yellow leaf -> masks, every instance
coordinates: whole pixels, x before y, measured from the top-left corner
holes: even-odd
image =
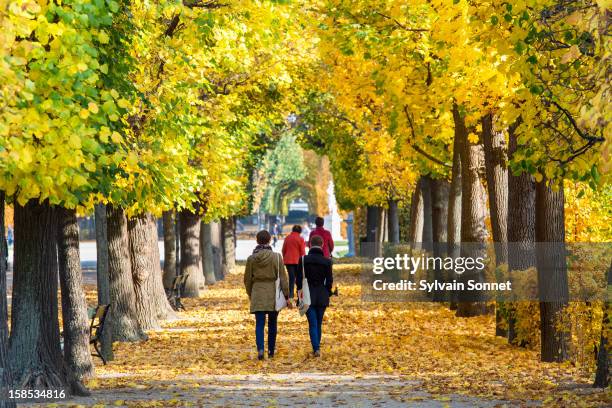
[[[122,142],[122,138],[120,134],[117,132],[112,132],[111,137],[112,142],[118,144]]]
[[[89,116],[89,110],[85,109],[81,109],[79,116],[83,119],[87,119]]]
[[[98,113],[99,109],[97,104],[94,102],[89,102],[88,105],[88,110],[93,113],[95,114]]]

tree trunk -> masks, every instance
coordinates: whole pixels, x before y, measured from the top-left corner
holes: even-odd
[[[600,338],[600,342],[597,354],[596,377],[595,375],[594,387],[605,388],[610,384],[611,374],[610,369],[611,365],[611,356],[609,351],[608,340],[610,328],[610,322],[611,306],[609,301],[605,301],[603,307],[602,329]],[[607,273],[608,288],[612,287],[612,263]]]
[[[13,378],[19,389],[34,389],[67,388],[68,384],[60,343],[60,334],[58,316],[58,303],[57,225],[56,211],[47,201],[40,203],[35,199],[30,201],[24,206],[15,204],[15,241],[12,308],[11,321],[11,333],[9,341],[9,358]]]
[[[507,264],[508,249],[507,244],[508,188],[507,153],[504,133],[498,129],[494,129],[493,114],[488,114],[483,117],[482,122],[484,152],[490,217],[496,258],[496,266]],[[503,325],[503,310],[505,306],[498,300],[496,304],[496,335],[506,337],[507,331]]]
[[[421,188],[423,199],[423,231],[422,240],[423,248],[428,252],[432,253],[433,239],[432,210],[432,199],[431,190],[432,178],[429,175],[421,177],[422,186]]]
[[[223,270],[222,255],[222,232],[221,223],[217,221],[210,223],[211,233],[211,242],[213,254],[213,262],[215,277],[217,281],[223,280],[225,278]]]
[[[163,214],[164,249],[163,285],[167,289],[171,289],[173,281],[177,274],[176,265],[176,241],[174,211],[165,211]]]
[[[201,259],[200,252],[200,217],[196,214],[188,210],[182,210],[180,213],[180,229],[181,251],[180,255],[181,261],[181,274],[189,274],[182,296],[195,298],[200,297],[200,288],[203,287],[204,281],[203,275],[200,264]]]
[[[495,243],[500,245],[496,245],[496,263],[498,265],[507,263],[507,247],[504,245],[508,242],[507,229],[508,205],[508,182],[507,153],[505,137],[502,131],[494,129],[492,115],[488,114],[482,119],[483,138],[489,207],[493,238]]]
[[[381,221],[381,207],[375,206],[367,206],[366,211],[366,241],[361,248],[362,256],[371,257],[377,256],[379,248],[378,238],[380,237]]]
[[[462,129],[455,127],[455,132],[453,144],[453,159],[448,209],[447,230],[447,253],[449,257],[456,258],[460,256],[461,224],[462,181],[461,176],[461,161],[462,139],[460,132]],[[457,291],[450,291],[450,309],[454,311],[457,307]]]
[[[221,220],[223,235],[223,255],[224,275],[231,273],[235,268],[236,243],[235,226],[235,217],[232,216]]]
[[[95,218],[96,240],[97,260],[96,264],[97,272],[97,283],[98,305],[106,305],[110,304],[109,269],[108,245],[107,232],[106,207],[100,203],[95,206]],[[111,361],[114,359],[112,347],[112,329],[110,324],[106,324],[102,333],[101,340],[101,353],[106,361]]]
[[[449,196],[449,183],[445,180],[432,180],[431,188],[432,194],[432,219],[433,241],[433,256],[442,258],[446,256],[447,227]],[[437,267],[434,271],[434,279],[441,282],[446,280],[442,269]],[[445,300],[445,293],[442,291],[435,291],[433,294],[433,301],[441,301]]]
[[[74,395],[90,395],[81,381],[94,375],[94,369],[89,347],[89,323],[80,262],[79,243],[79,232],[76,215],[76,211],[56,206],[58,221],[58,233],[57,237],[58,249],[59,273],[61,293],[64,347],[64,360],[68,371],[67,376]]]
[[[510,248],[508,252],[508,267],[510,279],[512,281],[512,271],[524,270],[536,266],[535,251],[535,186],[532,176],[528,173],[524,172],[519,175],[514,175],[510,172],[508,176],[508,197],[507,232]],[[516,318],[514,305],[510,304],[507,309],[508,319],[508,339],[511,344],[515,344],[517,335],[516,330]],[[517,151],[517,137],[514,131],[517,125],[512,125],[509,130],[509,158]]]
[[[394,244],[398,244],[400,241],[400,232],[399,217],[398,204],[397,200],[388,200],[388,239],[390,243]]]
[[[128,219],[128,230],[131,271],[136,303],[136,316],[141,329],[146,330],[159,328],[159,320],[175,317],[174,313],[168,301],[163,287],[162,274],[160,267],[160,259],[155,218],[150,214],[146,213]]]
[[[538,273],[538,289],[540,300],[541,358],[545,362],[560,362],[568,359],[569,342],[568,333],[558,328],[557,324],[561,313],[563,313],[569,299],[567,269],[565,254],[564,197],[562,181],[558,191],[554,191],[545,178],[536,184],[536,241],[540,247],[536,252],[536,258]]]
[[[461,138],[462,201],[461,206],[461,256],[474,258],[479,257],[486,257],[486,250],[485,245],[487,237],[487,232],[485,224],[485,208],[486,202],[485,191],[479,177],[479,172],[482,156],[481,144],[471,144],[467,138],[468,134],[464,121],[455,106],[453,114],[457,137]],[[486,313],[486,305],[484,296],[481,291],[475,291],[461,290],[458,294],[457,316],[463,317],[478,316]],[[466,271],[459,276],[459,281],[467,285],[468,280],[483,282],[483,270],[476,268],[471,271]]]
[[[12,408],[16,406],[15,402],[10,402],[6,397],[12,383],[9,366],[8,343],[9,334],[8,319],[7,290],[6,265],[5,260],[8,254],[5,236],[5,193],[0,190],[0,408]]]
[[[107,205],[107,231],[109,263],[109,290],[111,305],[108,318],[111,328],[113,341],[136,341],[145,340],[147,337],[139,323],[136,308],[136,297],[132,274],[127,223],[123,208]]]
[[[216,283],[216,280],[214,266],[214,259],[212,239],[212,230],[211,223],[207,223],[201,222],[200,243],[202,254],[202,266],[206,285],[212,285]]]
[[[409,242],[413,249],[420,249],[423,241],[424,211],[424,198],[422,190],[422,183],[420,178],[412,195],[410,219],[410,225]]]

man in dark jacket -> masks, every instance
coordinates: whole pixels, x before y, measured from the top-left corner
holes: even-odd
[[[309,333],[314,357],[320,357],[320,345],[322,333],[322,323],[324,314],[326,309],[329,305],[329,298],[331,293],[333,280],[331,259],[325,257],[322,247],[324,242],[322,237],[314,235],[311,239],[311,247],[308,254],[300,259],[298,264],[296,284],[298,291],[302,291],[303,274],[305,274],[308,284],[311,300],[310,306],[306,314],[309,325]]]

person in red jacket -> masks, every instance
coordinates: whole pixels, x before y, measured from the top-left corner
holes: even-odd
[[[297,275],[297,268],[300,258],[305,255],[305,241],[301,236],[302,228],[298,225],[294,225],[292,228],[292,232],[286,237],[283,243],[282,250],[283,259],[289,276],[289,297],[293,299],[294,295],[295,280]]]
[[[323,244],[322,249],[325,258],[330,258],[334,248],[334,243],[332,237],[331,232],[325,229],[324,228],[324,219],[321,217],[316,217],[315,222],[316,228],[311,231],[308,245],[310,249],[312,247],[311,243],[314,236],[320,236],[323,240]]]

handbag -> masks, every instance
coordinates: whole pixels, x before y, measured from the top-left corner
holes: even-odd
[[[304,263],[304,255],[301,259],[302,261],[302,273],[303,277],[302,282],[302,289],[298,299],[298,308],[300,315],[304,315],[308,310],[311,304],[311,300],[308,282],[305,274]]]
[[[280,277],[281,271],[281,257],[279,254],[278,258],[278,275],[275,284],[275,309],[277,312],[288,306],[287,305],[287,301],[284,294],[281,289]]]

